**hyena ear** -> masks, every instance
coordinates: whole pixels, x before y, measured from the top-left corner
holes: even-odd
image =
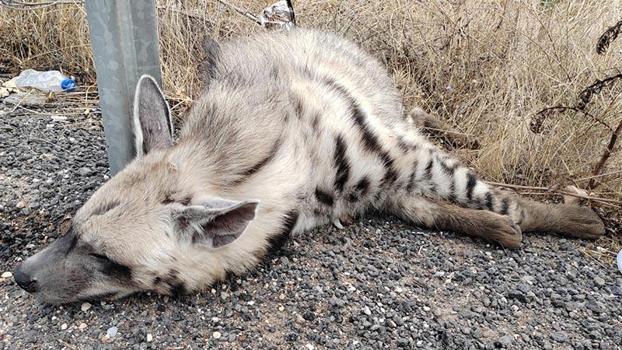
[[[181,238],[189,240],[194,244],[201,244],[213,248],[218,248],[231,243],[237,239],[244,231],[250,222],[254,219],[256,208],[259,202],[253,201],[232,201],[214,198],[206,201],[198,205],[184,206],[175,210],[173,217],[177,232]]]
[[[148,75],[143,75],[138,81],[134,97],[133,116],[133,125],[136,149],[136,156],[140,157],[154,149],[162,149],[170,147],[173,143],[173,127],[171,117],[170,109],[160,88],[154,78]]]

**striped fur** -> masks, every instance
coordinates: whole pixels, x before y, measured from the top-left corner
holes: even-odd
[[[389,211],[419,225],[455,231],[496,241],[507,247],[519,247],[523,231],[545,229],[582,237],[597,237],[603,230],[601,221],[588,208],[542,205],[496,189],[481,181],[474,172],[424,138],[406,116],[400,94],[382,65],[346,39],[318,31],[297,29],[287,33],[265,33],[210,47],[206,89],[187,117],[178,141],[172,147],[162,148],[172,140],[136,126],[142,140],[157,140],[157,145],[139,145],[138,149],[148,151],[100,188],[76,215],[73,224],[76,241],[73,248],[49,248],[26,261],[21,268],[37,275],[36,266],[47,263],[52,251],[67,251],[63,258],[100,266],[85,255],[99,254],[114,271],[123,271],[122,278],[96,274],[76,288],[41,282],[46,278],[39,273],[41,290],[38,294],[46,301],[63,302],[101,295],[120,296],[138,290],[154,290],[164,294],[201,289],[222,278],[229,272],[241,273],[254,266],[270,247],[291,234],[298,234],[323,224],[346,222],[372,208]],[[150,118],[160,118],[154,125],[166,125],[166,119],[151,112],[135,118],[137,125]],[[61,272],[47,267],[46,274],[62,281]],[[259,202],[254,212],[239,209]],[[161,101],[143,101],[145,106],[159,106]],[[212,216],[193,222],[203,212]],[[78,283],[77,279],[68,278],[67,283]],[[220,217],[218,225],[210,221]]]

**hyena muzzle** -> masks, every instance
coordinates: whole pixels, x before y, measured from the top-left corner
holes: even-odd
[[[119,297],[138,291],[153,290],[167,295],[201,289],[223,278],[228,272],[240,274],[256,265],[269,248],[292,233],[300,233],[320,225],[346,223],[371,208],[395,214],[418,226],[457,232],[494,241],[507,248],[520,247],[523,231],[554,232],[580,238],[597,238],[605,231],[601,219],[587,207],[543,204],[494,188],[478,179],[475,173],[425,139],[415,126],[424,113],[418,110],[411,114],[404,112],[399,92],[380,63],[348,41],[331,34],[310,30],[297,29],[285,33],[270,32],[209,47],[205,90],[186,119],[177,141],[173,142],[170,110],[158,86],[149,76],[140,78],[134,100],[134,129],[137,158],[96,192],[74,216],[69,232],[15,268],[15,282],[47,303],[59,303],[106,297]]]

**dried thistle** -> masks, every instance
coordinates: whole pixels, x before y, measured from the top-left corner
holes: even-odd
[[[573,106],[556,106],[543,109],[533,116],[530,123],[530,130],[535,133],[542,133],[544,121],[549,117],[554,114],[570,111],[577,112],[593,120],[613,132],[613,128],[603,121],[586,110],[587,106],[591,101],[594,95],[598,95],[604,89],[613,87],[618,80],[622,80],[622,73],[621,73],[607,77],[602,80],[598,80],[582,90],[578,97],[577,103]]]
[[[579,109],[583,110],[591,100],[593,96],[598,94],[605,88],[611,88],[615,84],[617,80],[622,80],[622,73],[616,75],[608,77],[602,80],[598,80],[594,83],[583,90],[579,95],[579,101],[576,106]]]
[[[608,49],[611,43],[616,40],[616,39],[622,30],[622,19],[613,26],[607,29],[600,37],[597,43],[596,50],[598,54],[604,54]]]
[[[611,127],[603,121],[598,118],[585,110],[584,108],[579,108],[577,104],[577,106],[558,106],[550,107],[543,109],[537,113],[533,116],[530,122],[530,130],[534,133],[541,133],[543,130],[544,121],[553,115],[569,111],[577,112],[591,119],[607,128],[608,130],[613,131]]]

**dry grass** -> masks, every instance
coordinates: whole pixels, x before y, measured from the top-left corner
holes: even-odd
[[[294,2],[300,26],[324,28],[340,33],[361,44],[386,64],[403,92],[406,104],[416,104],[450,122],[463,132],[474,135],[482,146],[480,150],[458,150],[459,155],[489,180],[535,186],[575,184],[579,187],[585,187],[615,128],[622,117],[622,84],[618,83],[594,96],[586,110],[602,122],[597,122],[580,113],[570,111],[551,115],[544,121],[542,134],[533,133],[529,127],[532,116],[545,107],[575,104],[582,90],[597,80],[621,72],[622,40],[612,42],[604,55],[597,54],[596,45],[601,34],[622,19],[622,4],[597,0],[561,0],[544,7],[541,0],[433,0],[425,1],[395,0],[312,0]],[[94,74],[84,12],[81,5],[54,5],[35,10],[0,9],[0,69],[15,72],[25,68],[59,68],[82,79],[82,83],[93,83]],[[201,46],[206,35],[218,39],[264,30],[213,0],[159,0],[161,50],[166,92],[172,97],[188,101],[200,91],[198,66],[203,56]],[[603,173],[597,196],[622,200],[622,154],[619,141]],[[230,0],[235,4],[257,13],[272,0]]]

